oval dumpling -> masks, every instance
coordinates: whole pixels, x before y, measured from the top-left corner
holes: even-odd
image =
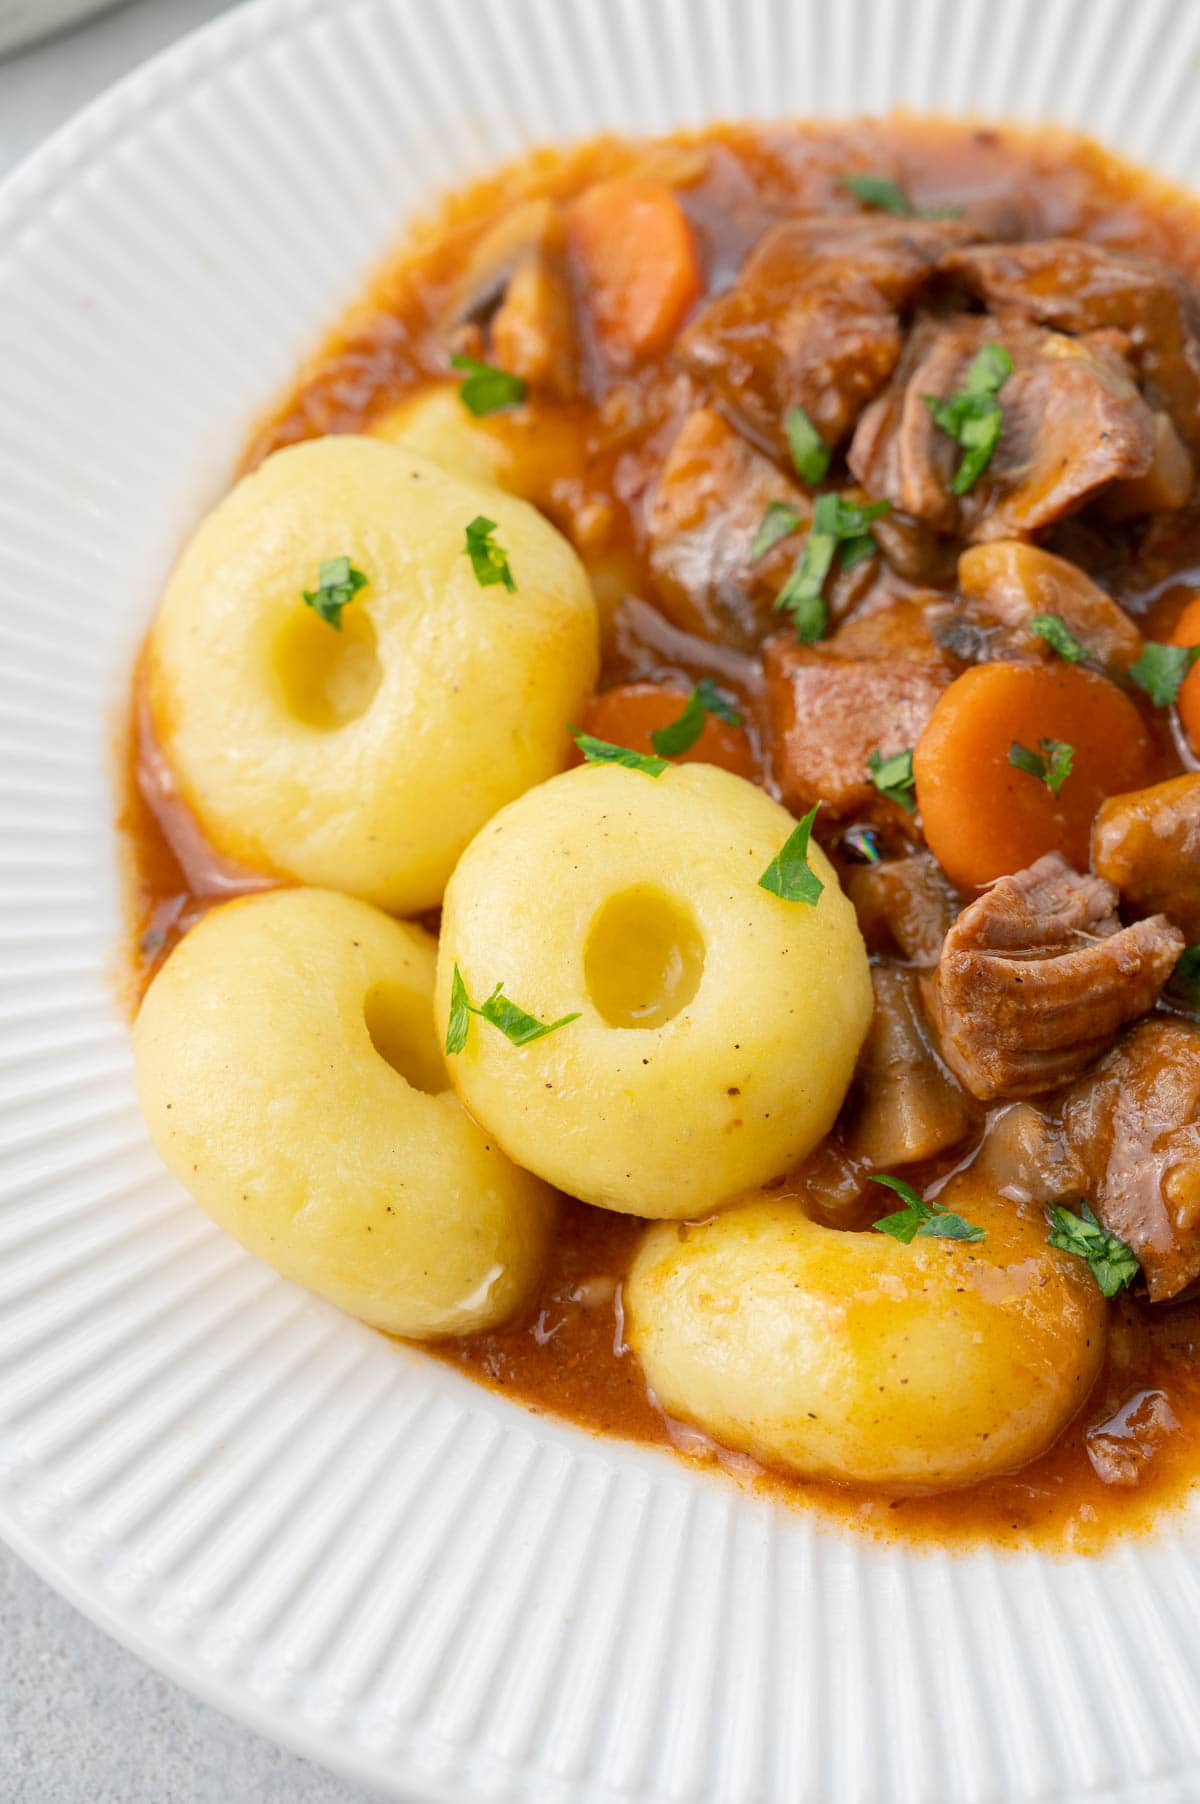
[[[656,779],[609,763],[563,773],[502,811],[467,849],[445,894],[437,989],[438,1028],[448,1030],[455,970],[476,1007],[502,982],[505,997],[542,1023],[579,1017],[528,1044],[514,1045],[491,1021],[471,1016],[464,1046],[447,1061],[465,1105],[517,1162],[589,1203],[648,1217],[695,1216],[786,1170],[827,1133],[845,1094],[874,1006],[867,959],[854,913],[828,861],[813,843],[808,859],[825,886],[815,907],[779,898],[758,881],[796,827],[792,817],[754,785],[708,765],[672,766]]]
[[[293,888],[232,901],[213,910],[178,944],[148,990],[133,1032],[139,1101],[154,1144],[165,1163],[217,1223],[281,1273],[379,1329],[417,1339],[487,1330],[529,1300],[539,1275],[554,1217],[554,1197],[537,1179],[516,1169],[465,1112],[451,1092],[432,1022],[435,943],[422,929],[392,920],[364,903],[329,892]]]
[[[566,539],[528,504],[397,446],[363,438],[331,437],[278,451],[219,504],[194,535],[174,571],[149,642],[146,676],[152,724],[184,798],[219,852],[248,867],[348,892],[401,915],[435,906],[461,850],[496,810],[563,766],[569,746],[568,727],[593,686],[599,653],[595,605],[585,571]],[[321,567],[347,560],[356,586],[332,622],[303,598],[321,593]],[[466,530],[478,520],[493,524],[489,544],[503,552],[514,588],[497,579],[481,585]]]
[[[662,1409],[732,1447],[794,1475],[913,1490],[958,1487],[1018,1468],[1045,1451],[1081,1407],[1097,1376],[1105,1347],[1107,1306],[1082,1260],[1046,1245],[1047,1224],[1039,1211],[1024,1212],[968,1173],[938,1199],[986,1232],[980,1243],[920,1237],[905,1245],[885,1233],[832,1231],[811,1221],[796,1196],[760,1196],[701,1224],[654,1226],[643,1239],[623,1291],[626,1334]]]

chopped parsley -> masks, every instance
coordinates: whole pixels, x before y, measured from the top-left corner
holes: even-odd
[[[479,418],[519,404],[526,398],[527,384],[524,379],[491,365],[464,355],[453,355],[450,360],[453,368],[468,372],[459,388],[460,398],[470,412]]]
[[[476,1015],[498,1028],[515,1046],[523,1047],[580,1018],[578,1010],[550,1023],[542,1023],[502,995],[503,984],[499,983],[481,1006],[471,1003],[460,969],[455,963],[452,980],[450,1011],[445,1046],[447,1055],[460,1054],[466,1045],[471,1015]]]
[[[1028,629],[1032,634],[1041,639],[1059,656],[1070,663],[1077,663],[1087,659],[1088,651],[1073,634],[1060,614],[1051,613],[1032,616],[1028,622]]]
[[[1200,657],[1200,645],[1188,647],[1147,641],[1141,656],[1129,671],[1132,681],[1141,688],[1155,706],[1164,707],[1175,704],[1184,679]]]
[[[467,525],[464,552],[470,559],[477,582],[483,587],[502,584],[508,592],[515,592],[516,584],[511,572],[507,554],[493,539],[497,523],[479,514]]]
[[[825,886],[808,864],[808,850],[811,833],[820,804],[818,802],[797,825],[781,849],[759,879],[759,886],[786,901],[815,906]]]
[[[748,562],[757,562],[785,538],[798,529],[802,522],[800,514],[787,502],[775,500],[768,503],[748,553]]]
[[[818,496],[809,531],[802,552],[774,603],[775,610],[790,614],[799,640],[809,644],[823,637],[828,625],[828,611],[822,590],[836,557],[845,570],[874,554],[878,547],[869,525],[891,510],[887,499],[863,505],[853,502],[834,492]]]
[[[618,765],[656,778],[669,768],[666,758],[643,753],[602,740],[586,733],[572,729],[572,736],[587,763]]]
[[[1107,1298],[1113,1298],[1135,1281],[1140,1271],[1139,1261],[1128,1243],[1103,1228],[1087,1203],[1083,1200],[1079,1216],[1062,1204],[1050,1205],[1049,1212],[1052,1227],[1047,1244],[1085,1259],[1100,1291]]]
[[[1072,770],[1074,748],[1068,744],[1041,737],[1037,743],[1040,749],[1036,753],[1015,740],[1010,747],[1008,761],[1011,766],[1028,774],[1045,784],[1056,799]]]
[[[878,1174],[869,1181],[888,1187],[900,1197],[905,1206],[873,1223],[874,1228],[906,1244],[918,1236],[978,1242],[986,1238],[986,1230],[968,1222],[959,1215],[935,1203],[927,1202],[904,1180],[888,1175]]]
[[[1007,351],[998,343],[990,342],[985,344],[970,364],[962,387],[948,398],[926,395],[922,397],[929,409],[936,426],[956,442],[964,452],[950,489],[956,497],[965,494],[987,468],[1001,436],[1003,425],[1003,413],[996,396],[1013,372],[1013,362]]]
[[[735,727],[742,726],[742,718],[710,678],[704,678],[697,684],[679,716],[666,726],[651,733],[651,740],[655,751],[665,757],[677,756],[691,749],[702,733],[707,717],[711,715]]]
[[[916,217],[930,219],[961,217],[962,208],[953,204],[923,210],[914,206],[902,187],[893,178],[873,173],[844,175],[840,184],[865,207],[903,217]]]
[[[810,487],[819,483],[826,475],[833,454],[804,409],[797,405],[789,408],[785,416],[785,429],[794,466],[802,481]]]
[[[314,590],[302,590],[303,600],[324,621],[337,630],[341,630],[341,612],[367,584],[369,579],[364,573],[353,566],[348,556],[343,555],[320,563],[318,573],[318,587]]]
[[[907,813],[915,813],[916,809],[913,770],[913,750],[908,748],[883,759],[876,748],[868,758],[868,770],[872,783],[881,795],[897,804]]]
[[[1172,1006],[1200,1020],[1200,944],[1194,944],[1186,948],[1178,960],[1163,992],[1163,1000]]]

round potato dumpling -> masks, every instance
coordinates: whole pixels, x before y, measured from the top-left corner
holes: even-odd
[[[791,816],[754,785],[709,765],[673,766],[657,778],[606,763],[561,774],[501,812],[467,849],[446,891],[436,992],[439,1029],[448,1029],[456,967],[471,1003],[481,1007],[499,982],[510,1001],[546,1025],[576,1012],[579,1017],[528,1044],[514,1045],[491,1021],[471,1016],[464,1047],[447,1059],[455,1086],[469,1109],[515,1161],[588,1203],[653,1218],[699,1215],[791,1167],[828,1132],[846,1091],[874,1006],[867,959],[854,913],[823,853],[811,844],[809,862],[825,886],[815,906],[779,898],[758,881],[796,827]]]
[[[569,746],[567,729],[595,682],[598,634],[595,607],[585,571],[567,541],[526,503],[455,475],[407,450],[362,438],[338,437],[286,448],[237,485],[194,534],[171,579],[148,646],[147,683],[154,728],[184,797],[219,851],[250,867],[350,892],[399,914],[434,906],[463,847],[498,808],[563,766]],[[365,579],[332,624],[303,598],[319,592],[320,566],[341,559]],[[495,525],[490,543],[504,552],[515,587],[480,582],[467,548],[467,527],[481,516]]]
[[[1047,1226],[1039,1212],[1026,1214],[968,1173],[938,1199],[987,1233],[980,1243],[920,1237],[906,1245],[882,1233],[835,1231],[812,1222],[795,1196],[760,1197],[700,1225],[648,1229],[623,1290],[626,1330],[652,1392],[668,1414],[698,1426],[722,1443],[799,1476],[841,1479],[899,1490],[931,1490],[965,1485],[1020,1467],[1048,1447],[1085,1401],[1100,1368],[1106,1336],[1107,1307],[1082,1260],[1046,1245]]]
[[[530,1298],[554,1220],[554,1198],[537,1179],[514,1168],[451,1094],[431,1015],[436,952],[431,936],[350,898],[320,890],[278,890],[224,904],[205,917],[175,949],[147,992],[134,1032],[138,1095],[152,1139],[164,1162],[216,1222],[281,1273],[379,1329],[422,1340],[493,1327]]]
[[[504,488],[511,487],[513,456],[508,440],[489,423],[489,418],[473,416],[462,401],[459,384],[445,384],[424,390],[407,399],[372,424],[371,437],[402,446],[441,465],[446,470],[474,481],[488,483]]]

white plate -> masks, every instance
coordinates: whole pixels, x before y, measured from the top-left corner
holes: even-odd
[[[215,1231],[156,1165],[134,1109],[127,1038],[108,987],[117,918],[107,761],[111,710],[179,539],[226,480],[246,428],[422,200],[534,140],[735,116],[877,109],[894,103],[1076,121],[1175,176],[1200,180],[1200,6],[1160,0],[404,0],[263,0],[190,39],[90,109],[7,184],[0,205],[0,1532],[64,1593],[157,1665],[254,1726],[396,1797],[453,1804],[981,1804],[1041,1800],[1195,1804],[1200,1788],[1200,1528],[1179,1529],[1096,1562],[873,1551],[670,1460],[527,1416],[418,1354],[397,1349],[278,1280]]]

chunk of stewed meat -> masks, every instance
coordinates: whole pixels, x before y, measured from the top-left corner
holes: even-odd
[[[1128,335],[1136,371],[1153,399],[1165,406],[1188,445],[1200,447],[1200,298],[1190,283],[1163,263],[1125,251],[1076,240],[1046,239],[1018,244],[983,244],[950,251],[942,266],[996,312],[1079,334],[1114,328]]]
[[[973,315],[923,319],[915,328],[891,383],[861,416],[848,455],[849,466],[869,492],[944,533],[956,533],[974,541],[1027,536],[1053,524],[1117,480],[1146,475],[1155,454],[1155,421],[1121,356],[1107,343],[1079,339],[1019,323],[1003,324]],[[998,394],[1004,425],[987,469],[961,498],[951,492],[962,452],[956,442],[936,425],[926,397],[947,399],[963,388],[971,363],[989,341],[1002,345],[1014,367]]]
[[[675,624],[695,635],[753,650],[772,622],[772,604],[799,549],[796,537],[785,539],[754,564],[748,555],[769,504],[778,500],[793,509],[801,532],[811,519],[811,500],[767,458],[756,450],[715,410],[701,407],[686,416],[646,502],[644,519],[651,564],[662,609]]]
[[[1143,636],[1127,613],[1076,565],[1032,545],[1014,540],[997,540],[967,548],[958,562],[958,587],[963,600],[959,620],[984,629],[1002,629],[989,638],[989,655],[1048,660],[1058,655],[1046,639],[1030,629],[1031,620],[1056,614],[1091,661],[1109,675],[1122,676],[1142,656]]]
[[[1162,1302],[1178,1296],[1200,1277],[1200,1028],[1156,1019],[1138,1025],[1068,1097],[1061,1113],[1066,1134],[1091,1180],[1086,1190],[1103,1225],[1132,1246],[1141,1264],[1151,1301]]]
[[[887,964],[874,966],[875,1013],[860,1058],[843,1136],[849,1154],[871,1170],[881,1171],[927,1159],[958,1144],[969,1131],[972,1109],[961,1087],[945,1069],[934,1050],[917,989],[917,972]]]
[[[793,404],[803,408],[828,444],[837,444],[894,370],[903,344],[897,311],[910,305],[941,255],[974,235],[965,221],[816,215],[781,223],[767,232],[749,256],[734,287],[712,301],[682,334],[676,350],[685,366],[709,386],[731,413],[782,455],[786,454],[785,413]]]
[[[1106,1050],[1121,1027],[1149,1011],[1184,947],[1183,935],[1161,915],[1122,928],[1116,912],[1117,891],[1106,881],[1074,872],[1060,854],[1052,852],[1018,875],[1000,878],[961,914],[947,935],[936,970],[922,979],[924,998],[946,1062],[971,1093],[982,1100],[1027,1097],[1051,1090],[1077,1077]]]
[[[871,780],[869,761],[874,752],[885,758],[914,747],[950,677],[941,663],[906,660],[848,658],[828,648],[801,646],[782,634],[765,647],[766,698],[773,773],[785,804],[799,815],[820,800],[827,818],[839,819],[854,815],[902,827],[909,819],[895,802],[884,799]]]
[[[1093,830],[1092,859],[1094,869],[1120,891],[1122,896],[1136,911],[1165,914],[1191,942],[1200,941],[1200,773],[1189,773],[1141,790],[1109,798],[1099,809]]]
[[[874,954],[897,954],[914,966],[931,967],[937,963],[945,936],[962,908],[962,898],[929,852],[924,851],[849,868],[842,883],[854,906],[867,948]]]

